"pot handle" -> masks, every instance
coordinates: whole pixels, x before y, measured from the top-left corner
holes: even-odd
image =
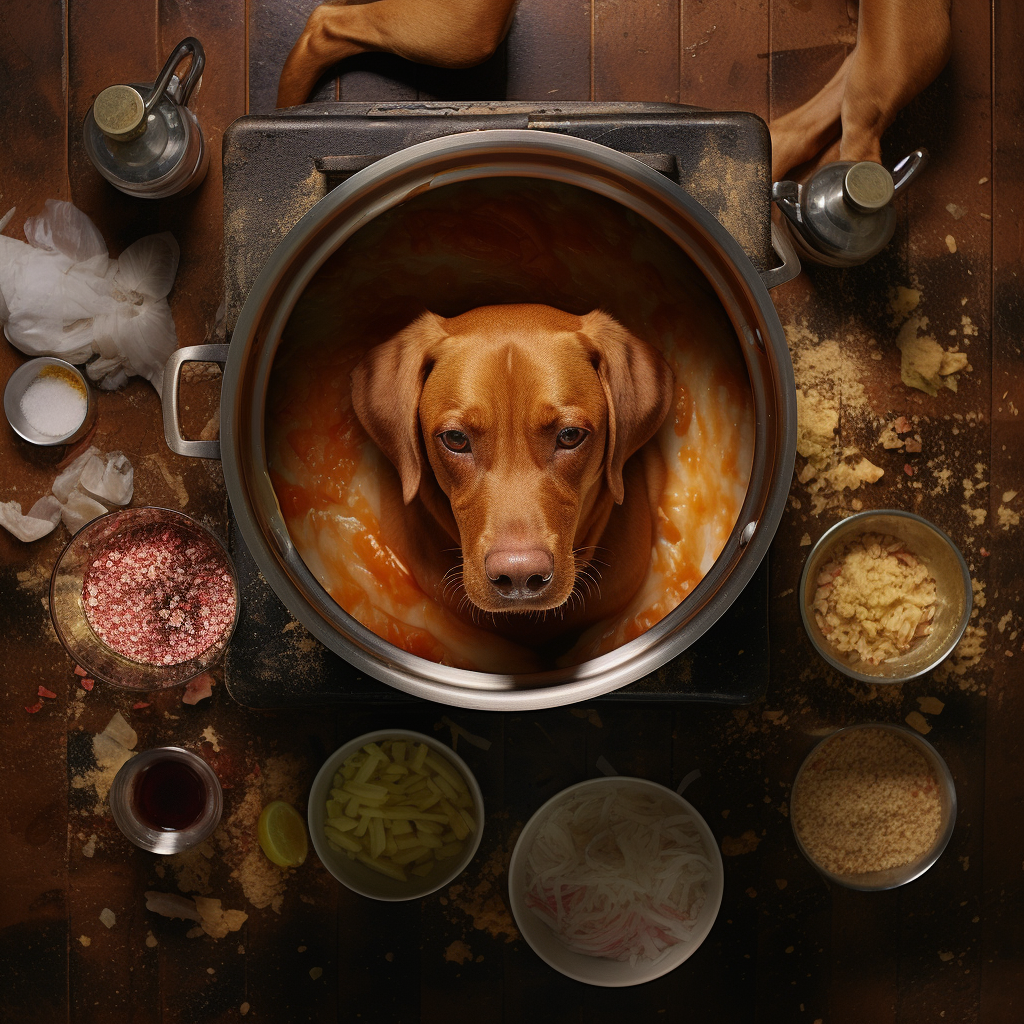
[[[184,347],[175,351],[165,364],[161,393],[165,441],[170,449],[177,454],[197,458],[221,459],[221,447],[219,439],[209,440],[192,440],[182,437],[179,425],[179,397],[178,392],[182,367],[187,362],[215,362],[223,364],[227,361],[229,346],[225,344],[205,344]]]
[[[771,225],[771,239],[773,249],[782,261],[781,265],[760,273],[764,285],[769,290],[786,283],[797,277],[801,271],[801,265],[800,260],[789,236],[785,231],[780,229],[773,221]]]

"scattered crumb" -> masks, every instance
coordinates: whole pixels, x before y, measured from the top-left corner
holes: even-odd
[[[322,968],[318,967],[314,967],[309,970],[309,974],[310,978],[314,981],[318,979],[322,976],[323,972]]]
[[[249,1012],[250,1006],[249,1002],[244,1002],[240,1005],[239,1010],[240,1014],[244,1016]]]
[[[799,543],[800,546],[810,546],[812,542],[809,533],[805,532],[802,536]]]
[[[193,705],[204,699],[212,697],[212,687],[217,682],[209,672],[204,672],[187,682],[182,698],[182,703]]]
[[[950,253],[956,253],[957,249],[956,241],[952,235],[948,234],[945,238],[945,242]]]
[[[940,714],[943,710],[945,706],[944,702],[933,696],[917,697],[921,712],[928,714]]]
[[[940,388],[945,387],[957,392],[957,379],[954,375],[968,366],[968,355],[955,350],[945,351],[932,336],[921,332],[926,331],[929,323],[928,318],[913,316],[902,325],[895,342],[901,353],[901,378],[904,384],[935,396]]]
[[[99,915],[99,920],[103,923],[106,928],[111,929],[116,922],[116,914],[108,908],[104,908]]]
[[[788,884],[788,880],[779,878],[775,880],[775,884],[780,891],[786,888]]]
[[[1019,525],[1020,519],[1019,513],[1009,508],[1005,505],[1000,505],[997,511],[997,521],[999,526],[1004,530],[1008,530],[1013,526]]]
[[[940,960],[947,962],[953,959],[955,953],[948,951],[939,951],[938,955]]]
[[[82,946],[87,947],[91,944],[91,938],[85,935],[81,935],[78,939]]]
[[[97,838],[96,834],[92,834],[82,848],[82,852],[83,856],[90,858],[94,856],[96,848]]]
[[[505,849],[499,844],[481,866],[474,868],[479,879],[474,885],[469,879],[473,878],[468,872],[461,878],[466,879],[450,886],[447,892],[450,907],[449,916],[451,920],[461,923],[460,915],[469,916],[473,928],[487,932],[493,939],[503,935],[506,943],[519,940],[519,933],[507,908],[503,895],[507,889],[506,868],[509,858]]]
[[[921,734],[927,734],[932,728],[921,713],[917,711],[911,711],[905,718],[906,723]]]
[[[571,714],[578,718],[585,719],[592,725],[597,728],[603,728],[603,723],[596,709],[592,708],[586,708],[570,707],[569,710]]]
[[[454,940],[447,948],[444,955],[446,961],[454,962],[460,965],[472,959],[473,955],[471,951],[465,942],[461,940]]]
[[[736,856],[745,854],[755,851],[761,840],[753,830],[748,830],[738,837],[724,836],[721,842],[721,851],[724,856]]]

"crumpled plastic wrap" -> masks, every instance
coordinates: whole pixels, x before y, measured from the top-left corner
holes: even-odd
[[[102,389],[117,389],[132,375],[145,376],[161,392],[164,365],[177,346],[175,326],[166,297],[174,283],[180,252],[174,237],[166,232],[141,238],[126,249],[117,260],[110,258],[102,236],[91,220],[70,203],[47,199],[43,213],[24,222],[27,243],[0,234],[0,317],[7,339],[21,351],[31,356],[52,355],[78,365],[90,360],[85,371]],[[14,214],[13,208],[0,221],[0,232]]]
[[[12,501],[0,503],[0,524],[21,541],[31,542],[49,534],[60,520],[63,506],[52,494],[39,499],[27,513],[23,513],[21,503]]]
[[[0,502],[0,525],[24,542],[31,542],[49,534],[61,519],[73,535],[89,522],[108,511],[105,504],[128,505],[133,495],[134,471],[128,459],[121,451],[113,451],[104,456],[97,447],[91,446],[61,471],[52,485],[52,493],[40,498],[26,514],[19,502]]]

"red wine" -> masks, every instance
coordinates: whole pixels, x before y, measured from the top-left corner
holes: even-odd
[[[203,781],[194,769],[182,761],[170,759],[156,762],[141,772],[135,782],[134,791],[134,803],[136,812],[140,820],[151,828],[167,831],[184,829],[197,820],[205,808],[207,797]]]

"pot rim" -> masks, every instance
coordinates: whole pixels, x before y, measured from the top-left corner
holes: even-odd
[[[359,670],[402,691],[450,705],[477,709],[524,710],[554,707],[603,695],[654,671],[696,641],[733,603],[767,552],[785,507],[796,454],[795,381],[785,336],[764,282],[736,240],[684,190],[633,158],[593,142],[536,130],[499,129],[454,134],[414,145],[377,161],[323,197],[285,236],[257,278],[240,313],[225,366],[221,411],[222,458],[228,495],[241,533],[264,577],[289,610],[313,635]],[[722,552],[694,590],[667,616],[637,638],[608,653],[571,667],[526,674],[488,673],[442,665],[405,652],[376,635],[342,609],[307,568],[293,546],[270,481],[265,454],[264,415],[267,384],[282,332],[302,293],[329,257],[352,235],[375,217],[426,190],[491,176],[541,178],[577,186],[612,199],[659,228],[694,261],[714,289],[732,322],[746,365],[755,407],[754,464],[739,516]]]

